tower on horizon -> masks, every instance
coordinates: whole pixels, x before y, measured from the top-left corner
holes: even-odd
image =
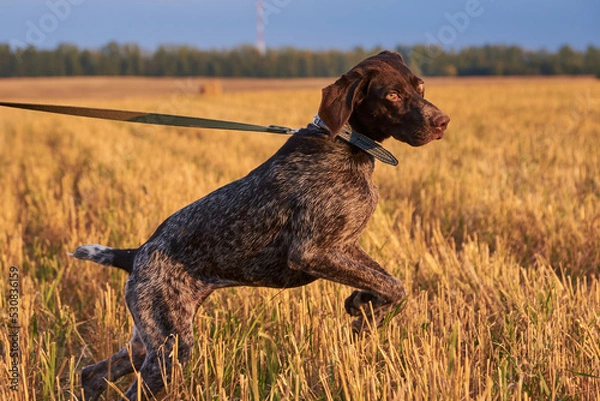
[[[264,9],[263,5],[262,0],[257,0],[256,6],[257,10],[257,40],[256,45],[258,50],[261,55],[265,55],[266,51],[266,46],[264,38]]]

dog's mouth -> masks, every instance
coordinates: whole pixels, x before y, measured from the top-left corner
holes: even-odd
[[[442,139],[445,133],[445,128],[442,129],[438,128],[434,128],[433,131],[432,140],[438,140]]]
[[[394,138],[398,140],[406,143],[412,146],[416,147],[425,145],[433,141],[442,139],[445,133],[445,128],[433,127],[429,127],[421,130],[417,130],[407,133],[402,133],[398,135],[394,135]]]

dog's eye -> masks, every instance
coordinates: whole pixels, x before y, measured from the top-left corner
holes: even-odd
[[[401,100],[401,99],[398,93],[394,92],[388,92],[390,93],[386,94],[386,99],[390,101],[395,102]]]

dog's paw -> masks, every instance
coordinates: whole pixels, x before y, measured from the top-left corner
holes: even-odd
[[[80,382],[83,395],[83,400],[88,401],[96,401],[107,388],[107,382],[104,376],[98,372],[98,366],[106,366],[101,362],[100,364],[88,366],[82,369],[80,377]]]
[[[372,325],[367,324],[367,323],[363,317],[360,317],[352,322],[351,327],[352,327],[352,331],[355,335],[359,335],[362,333],[368,334],[371,332],[372,326]]]
[[[371,293],[363,291],[355,291],[345,300],[345,308],[347,313],[358,318],[351,323],[354,334],[367,333],[381,326],[387,318],[392,318],[400,312],[405,296],[396,302],[386,302],[381,298]]]
[[[365,314],[370,315],[371,309],[375,310],[379,308],[386,303],[384,300],[371,293],[363,291],[354,291],[345,301],[344,305],[347,313],[352,316],[362,316],[364,312]],[[371,307],[368,306],[371,304]]]

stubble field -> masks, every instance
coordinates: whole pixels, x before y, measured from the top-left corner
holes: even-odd
[[[202,306],[195,320],[196,341],[191,362],[175,370],[173,381],[159,399],[188,400],[593,400],[600,396],[600,81],[589,78],[427,80],[427,97],[453,119],[444,138],[419,149],[392,142],[383,143],[401,162],[397,168],[377,163],[375,180],[380,190],[380,203],[361,241],[370,254],[405,284],[410,295],[401,313],[370,336],[354,337],[342,303],[353,289],[322,281],[294,290],[238,288],[216,291]],[[80,400],[77,374],[82,367],[111,356],[129,340],[132,327],[122,296],[126,275],[121,271],[71,259],[66,254],[85,242],[132,248],[142,243],[167,216],[216,188],[248,173],[278,149],[286,138],[275,135],[146,126],[0,109],[0,377],[1,400]],[[115,79],[106,81],[56,80],[7,80],[0,83],[0,99],[164,112],[255,123],[299,127],[307,124],[318,107],[323,80],[269,83],[223,81],[221,93],[198,95],[196,80],[161,81],[137,81]],[[106,399],[114,399],[131,382],[131,376],[112,384]]]

